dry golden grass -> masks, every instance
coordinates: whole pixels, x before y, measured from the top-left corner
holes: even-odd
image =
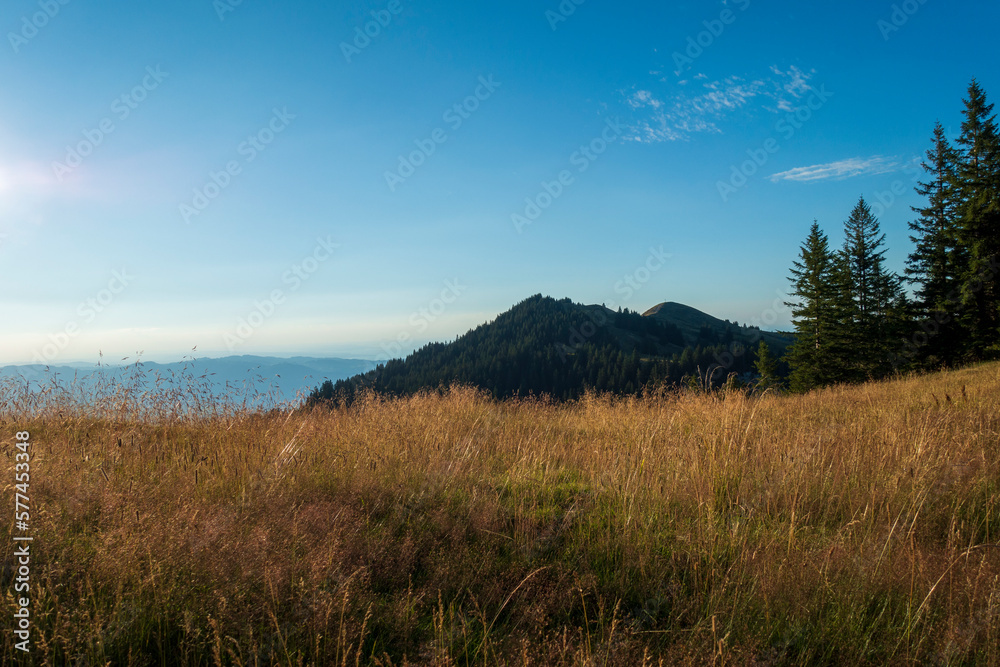
[[[348,410],[257,414],[201,401],[108,388],[97,398],[49,394],[39,399],[7,386],[0,395],[7,498],[13,503],[15,431],[30,430],[33,450],[31,493],[35,558],[32,563],[33,657],[37,664],[335,665],[984,664],[1000,661],[1000,367],[994,365],[788,397],[680,394],[626,400],[592,396],[566,406],[537,401],[495,402],[468,388],[392,401],[370,397]],[[3,614],[13,617],[11,528],[4,536]],[[9,631],[3,635],[3,661],[18,659]]]

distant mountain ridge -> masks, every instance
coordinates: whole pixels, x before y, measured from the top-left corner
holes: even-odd
[[[237,396],[268,395],[279,401],[294,401],[306,394],[317,384],[329,379],[334,381],[365,372],[375,367],[375,362],[370,360],[298,356],[287,358],[264,356],[241,355],[216,358],[192,358],[172,363],[140,362],[120,360],[117,364],[98,365],[76,363],[61,365],[24,364],[0,367],[0,380],[26,382],[33,390],[56,383],[64,387],[74,380],[85,388],[107,379],[125,379],[139,374],[148,385],[158,381],[165,384],[195,381],[207,384],[213,396],[233,398]]]
[[[720,381],[730,373],[747,374],[752,370],[756,346],[762,338],[779,357],[793,340],[790,336],[739,326],[678,303],[665,302],[641,314],[627,310],[615,312],[603,306],[573,303],[568,299],[557,300],[539,294],[524,300],[505,313],[457,338],[453,343],[430,343],[403,359],[391,360],[372,370],[338,382],[330,381],[316,388],[310,396],[311,403],[333,400],[350,403],[360,390],[369,389],[388,395],[407,395],[428,388],[436,388],[456,382],[480,387],[498,398],[545,394],[561,400],[575,399],[589,389],[624,394],[638,393],[651,384],[677,384],[686,376],[715,367],[721,369]]]

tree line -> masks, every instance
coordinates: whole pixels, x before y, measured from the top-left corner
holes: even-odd
[[[926,199],[923,207],[911,207],[917,217],[908,224],[914,246],[901,277],[885,267],[885,237],[869,205],[861,198],[844,224],[845,242],[836,250],[815,220],[790,271],[792,313],[796,339],[785,357],[791,369],[789,381],[792,391],[805,391],[818,386],[880,378],[901,370],[949,366],[995,357],[1000,347],[1000,287],[998,283],[1000,248],[1000,140],[993,108],[979,82],[972,80],[964,104],[961,133],[953,145],[940,122],[936,124],[923,167],[926,179],[917,184],[916,192]],[[912,295],[906,294],[905,285],[912,287]]]

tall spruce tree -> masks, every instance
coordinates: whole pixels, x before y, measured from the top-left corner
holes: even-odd
[[[905,356],[922,360],[952,363],[961,358],[964,346],[962,329],[958,320],[958,308],[961,301],[960,278],[967,271],[968,259],[964,246],[959,242],[957,187],[958,154],[946,137],[944,128],[939,121],[934,128],[932,144],[922,165],[928,179],[917,184],[916,193],[927,198],[924,207],[910,207],[919,217],[908,225],[913,234],[909,237],[916,247],[907,260],[906,273],[908,282],[915,286],[914,314],[920,326],[911,333],[911,345]]]
[[[982,356],[991,345],[995,345],[1000,335],[1000,293],[997,261],[1000,257],[1000,140],[992,104],[987,102],[985,93],[974,78],[968,89],[961,134],[958,140],[960,157],[957,175],[959,238],[968,253],[968,262],[963,275],[961,289],[965,319],[971,340],[971,350],[974,356]]]
[[[799,259],[794,262],[789,279],[792,285],[791,295],[796,300],[785,303],[791,308],[797,341],[789,348],[786,358],[791,368],[790,385],[793,391],[806,391],[838,380],[840,362],[841,358],[835,336],[837,327],[835,308],[836,295],[833,289],[834,256],[829,247],[828,238],[814,220],[807,237],[800,249]]]
[[[850,368],[847,379],[859,381],[886,376],[892,369],[892,360],[897,357],[903,345],[902,331],[906,320],[906,306],[900,277],[887,270],[884,265],[885,237],[869,206],[862,196],[845,223],[845,242],[840,256],[850,281],[849,296],[846,305],[849,310],[839,318],[841,325],[850,325]]]
[[[856,356],[856,341],[857,331],[854,325],[858,319],[858,308],[855,299],[856,290],[850,261],[848,256],[843,250],[831,251],[831,259],[828,289],[828,308],[830,320],[828,340],[829,340],[830,358],[828,362],[830,381],[842,383],[847,382],[855,382],[864,378],[863,373],[859,371]]]

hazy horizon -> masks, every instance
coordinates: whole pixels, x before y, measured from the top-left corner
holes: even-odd
[[[394,346],[391,340],[374,343],[345,344],[339,347],[334,346],[327,349],[279,350],[272,352],[236,351],[230,352],[224,349],[204,350],[200,348],[176,352],[167,351],[151,354],[142,349],[122,356],[113,356],[102,349],[98,350],[94,359],[61,357],[56,361],[40,363],[57,366],[108,365],[127,365],[138,361],[165,364],[176,363],[192,358],[201,360],[243,356],[282,359],[302,358],[364,360],[381,362],[390,358],[403,357],[430,342],[446,342],[496,318],[497,313],[484,318],[467,329],[443,335],[439,338],[414,339],[405,344],[400,343]],[[705,313],[722,320],[728,320],[743,326],[758,327],[765,331],[782,331],[780,327],[747,321],[740,321],[722,314]],[[13,361],[0,359],[0,367],[9,366],[37,365],[41,362],[31,360]],[[634,308],[642,314],[650,308]],[[649,307],[666,303],[661,301]],[[608,305],[604,304],[583,304],[590,305]],[[559,299],[569,297],[553,297]]]

